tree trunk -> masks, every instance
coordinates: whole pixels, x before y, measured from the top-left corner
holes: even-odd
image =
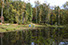
[[[2,19],[3,15],[3,10],[4,4],[4,0],[2,0],[3,3],[2,4],[1,15],[1,24],[3,21]]]

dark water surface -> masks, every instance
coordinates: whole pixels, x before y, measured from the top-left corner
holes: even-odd
[[[66,41],[67,43],[68,35],[67,31],[64,31],[68,29],[59,28],[55,28],[47,27],[45,28],[41,28],[30,30],[17,31],[13,32],[9,32],[1,34],[3,36],[0,36],[0,45],[60,45]],[[64,45],[68,45],[66,44],[68,43],[64,44]],[[65,39],[66,39],[66,40],[65,41]]]

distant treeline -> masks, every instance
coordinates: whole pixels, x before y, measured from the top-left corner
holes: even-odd
[[[56,24],[56,25],[63,25],[63,24],[68,24],[68,2],[67,2],[63,5],[64,9],[60,9],[60,7],[59,6],[52,7],[53,9],[50,9],[49,3],[48,5],[45,3],[44,4],[40,4],[39,1],[35,2],[35,7],[32,7],[32,5],[30,3],[26,3],[21,1],[6,1],[4,2],[4,5],[2,5],[2,3],[0,3],[0,12],[2,11],[1,8],[3,8],[3,16],[4,16],[4,21],[5,21],[5,23],[18,23],[18,24],[26,24],[31,22],[33,22],[33,23],[38,23],[38,24],[51,24],[52,25]],[[4,6],[4,7],[1,6]],[[0,14],[1,15],[1,13]],[[1,1],[0,1],[1,2]]]

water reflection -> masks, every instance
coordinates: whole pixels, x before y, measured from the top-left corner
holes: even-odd
[[[34,42],[31,42],[31,45],[34,45]]]
[[[59,45],[60,42],[63,41],[64,37],[65,38],[63,34],[65,34],[64,30],[61,28],[55,28],[48,27],[44,28],[40,28],[33,30],[29,30],[19,31],[13,32],[3,33],[4,35],[4,37],[2,37],[2,42],[3,44],[1,44],[1,42],[0,43],[1,45]],[[0,39],[1,40],[1,37]]]
[[[60,42],[59,45],[68,45],[68,42]]]

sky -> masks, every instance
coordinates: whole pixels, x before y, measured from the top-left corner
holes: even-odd
[[[38,1],[42,4],[45,3],[50,4],[50,6],[57,6],[61,7],[66,1],[68,1],[68,0],[39,0]],[[35,5],[35,3],[33,3],[38,0],[36,0],[30,0],[30,2],[34,7]],[[28,2],[28,0],[24,0],[26,2]],[[22,0],[22,1],[23,1],[23,0]]]

